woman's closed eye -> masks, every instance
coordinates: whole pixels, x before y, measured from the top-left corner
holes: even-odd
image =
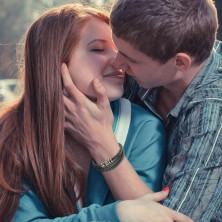
[[[104,51],[104,49],[96,48],[92,49],[91,50],[91,51],[96,52],[100,52]]]

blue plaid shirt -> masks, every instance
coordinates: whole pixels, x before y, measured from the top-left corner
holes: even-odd
[[[213,52],[203,67],[190,84],[179,101],[167,116],[167,121],[166,125],[168,134],[168,163],[163,180],[163,187],[170,186],[170,193],[167,199],[162,202],[165,206],[185,214],[192,218],[195,222],[199,221],[204,222],[222,222],[222,42],[216,42]],[[157,116],[162,119],[155,109],[155,102],[158,88],[148,89],[140,88],[134,79],[130,79],[130,83],[125,92],[125,97],[131,101],[140,105],[151,111]]]

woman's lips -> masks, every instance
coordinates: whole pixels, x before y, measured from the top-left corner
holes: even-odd
[[[120,79],[124,79],[124,73],[120,71],[114,71],[116,72],[112,72],[110,73],[105,75],[104,77],[116,78]]]

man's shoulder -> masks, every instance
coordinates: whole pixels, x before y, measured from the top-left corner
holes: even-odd
[[[205,69],[201,71],[201,75],[197,75],[195,78],[188,87],[185,93],[185,101],[184,105],[187,106],[203,103],[222,103],[222,57],[214,64],[213,62],[205,65]],[[221,68],[219,62],[221,59]]]
[[[206,61],[204,65],[189,85],[185,93],[186,94],[187,94],[186,98],[189,102],[194,103],[197,101],[207,101],[205,100],[217,101],[221,99],[222,97],[222,43],[218,41],[215,44],[214,49],[211,55]],[[214,98],[215,100],[212,99]]]
[[[213,103],[217,103],[222,104],[222,78],[218,78],[218,79],[207,84],[204,84],[202,85],[197,88],[195,88],[192,94],[188,96],[188,105],[203,103],[208,103],[212,104]]]
[[[220,55],[222,56],[222,42],[217,40],[215,43],[214,48],[215,52]]]

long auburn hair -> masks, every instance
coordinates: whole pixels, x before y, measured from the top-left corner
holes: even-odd
[[[85,24],[91,17],[95,17],[109,24],[109,16],[108,12],[102,9],[97,9],[79,4],[70,4],[55,8],[45,13],[31,25],[26,34],[24,50],[24,90],[23,94],[16,104],[4,111],[0,117],[0,215],[1,221],[12,220],[18,207],[21,193],[26,192],[22,187],[26,178],[30,182],[30,186],[36,193],[44,205],[50,218],[65,216],[78,212],[76,202],[84,194],[85,188],[85,178],[81,169],[76,162],[76,157],[71,148],[65,145],[64,122],[64,111],[63,94],[61,76],[61,65],[64,61],[67,65],[73,49],[78,43],[81,31]],[[80,190],[78,197],[73,196],[74,187],[78,187]]]

